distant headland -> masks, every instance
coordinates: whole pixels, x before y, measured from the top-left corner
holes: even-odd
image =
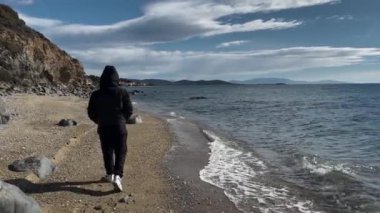
[[[212,80],[183,80],[173,81],[161,79],[129,79],[121,78],[121,84],[127,86],[168,86],[179,85],[177,86],[184,85],[285,85],[308,84],[346,84],[349,82],[336,81],[332,80],[316,81],[296,81],[288,79],[282,78],[259,78],[242,81],[234,81]],[[88,78],[95,82],[99,80],[99,76],[89,75]]]

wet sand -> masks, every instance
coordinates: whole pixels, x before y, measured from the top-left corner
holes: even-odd
[[[232,203],[226,198],[221,190],[201,181],[199,177],[199,170],[208,162],[208,150],[207,143],[195,147],[190,143],[179,145],[178,134],[173,132],[176,126],[171,126],[163,120],[146,112],[136,111],[143,119],[143,124],[127,125],[128,133],[128,154],[123,181],[124,192],[115,194],[112,184],[98,181],[104,174],[104,170],[99,140],[96,131],[96,125],[89,120],[86,112],[87,100],[75,97],[58,97],[27,95],[16,95],[3,98],[11,115],[11,122],[0,129],[0,179],[18,186],[37,201],[40,205],[43,212],[223,212],[237,212]],[[15,173],[8,170],[7,166],[15,160],[42,154],[54,160],[59,168],[57,172],[42,181],[30,172]],[[55,124],[62,118],[68,118],[76,120],[80,125],[73,127],[60,127]],[[130,195],[129,204],[122,203],[118,200]],[[194,129],[189,128],[185,135],[189,137]]]
[[[173,144],[166,157],[165,164],[168,169],[169,173],[172,178],[172,184],[175,188],[176,202],[180,204],[181,208],[184,212],[238,212],[238,211],[234,204],[227,198],[222,189],[209,184],[201,180],[199,176],[199,171],[205,167],[208,163],[209,155],[209,148],[208,141],[198,125],[192,122],[179,118],[174,119],[168,119],[169,126],[175,138]]]

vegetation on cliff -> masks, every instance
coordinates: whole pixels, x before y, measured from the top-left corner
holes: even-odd
[[[20,19],[17,13],[8,6],[0,4],[0,81],[12,84],[27,86],[39,84],[56,85],[60,84],[77,86],[82,85],[86,82],[85,77],[85,73],[81,64],[77,59],[73,58],[50,41],[40,33],[27,26],[24,21]]]

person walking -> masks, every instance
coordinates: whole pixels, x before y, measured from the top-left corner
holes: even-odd
[[[123,190],[122,183],[123,171],[127,153],[127,135],[126,122],[133,113],[133,108],[128,94],[126,90],[119,86],[119,74],[114,66],[106,65],[100,78],[100,88],[91,94],[88,106],[88,115],[90,119],[98,125],[97,131],[99,135],[106,174],[101,180],[112,182],[116,190],[121,192]]]

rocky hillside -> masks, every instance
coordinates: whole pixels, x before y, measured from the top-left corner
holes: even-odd
[[[25,25],[25,22],[19,18],[17,13],[8,6],[0,4],[0,81],[15,86],[27,87],[41,85],[50,87],[57,86],[80,87],[85,84],[85,73],[81,64],[78,60],[73,58],[64,51],[60,49],[40,33]]]

